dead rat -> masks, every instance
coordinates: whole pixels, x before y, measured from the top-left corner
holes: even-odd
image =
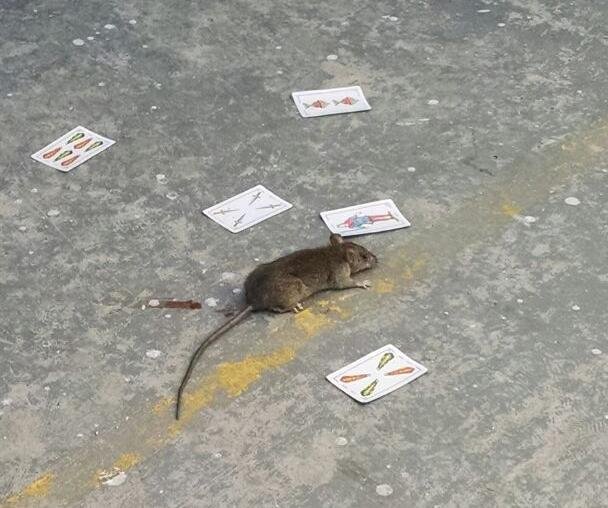
[[[350,275],[375,267],[377,260],[376,256],[360,245],[346,241],[338,234],[331,234],[329,246],[301,250],[260,265],[249,274],[244,285],[247,306],[240,312],[207,336],[194,353],[178,390],[175,417],[179,419],[182,393],[196,363],[206,347],[255,311],[269,311],[279,313],[303,310],[302,301],[314,294],[326,290],[338,290],[354,288],[369,288],[369,281],[355,282]]]

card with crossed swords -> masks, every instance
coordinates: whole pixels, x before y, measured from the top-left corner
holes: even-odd
[[[206,209],[202,211],[203,214],[233,233],[237,233],[284,211],[288,210],[292,205],[267,189],[263,185],[258,185],[222,202]]]

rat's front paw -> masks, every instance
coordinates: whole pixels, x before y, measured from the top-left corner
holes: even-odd
[[[358,288],[359,287],[363,289],[369,289],[372,285],[371,281],[367,280],[365,280],[358,284]]]

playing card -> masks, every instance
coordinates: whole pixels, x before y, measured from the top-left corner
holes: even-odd
[[[39,162],[63,172],[68,172],[109,147],[115,143],[115,141],[99,135],[81,126],[78,126],[34,154],[31,157]]]
[[[202,213],[233,233],[237,233],[273,216],[289,209],[292,205],[274,194],[262,185],[261,184],[202,211]]]
[[[313,117],[370,110],[371,107],[364,96],[360,86],[352,86],[350,87],[309,91],[292,92],[292,97],[302,117]]]
[[[321,212],[321,217],[332,233],[337,233],[343,236],[349,236],[373,233],[408,227],[411,226],[409,222],[401,213],[391,199],[387,199],[334,210]]]
[[[367,403],[377,399],[416,379],[427,372],[427,368],[408,357],[394,346],[389,344],[371,353],[327,376],[327,380],[351,397],[361,403]]]

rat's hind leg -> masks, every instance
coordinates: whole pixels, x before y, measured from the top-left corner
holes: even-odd
[[[298,278],[294,276],[283,277],[273,285],[272,303],[269,307],[276,312],[297,312],[303,310],[302,301],[312,294],[311,290]]]
[[[275,307],[271,309],[272,312],[279,313],[285,313],[292,312],[297,314],[298,313],[304,310],[302,303],[298,303],[292,308],[287,308]]]

